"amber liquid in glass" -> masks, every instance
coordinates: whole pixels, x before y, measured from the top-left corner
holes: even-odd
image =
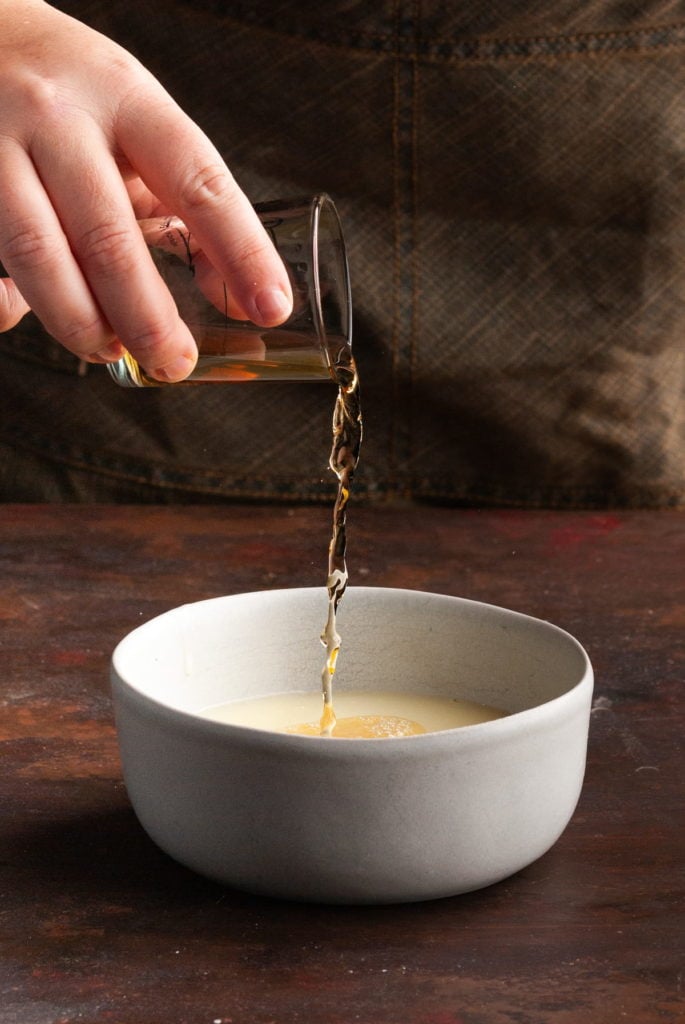
[[[246,326],[244,331],[232,327],[230,331],[218,326],[195,331],[200,352],[196,366],[188,378],[188,383],[238,382],[272,380],[309,381],[331,380],[331,373],[324,350],[318,343],[313,343],[311,335],[302,331],[281,329],[273,331]],[[115,369],[117,382],[123,386],[152,387],[165,386],[161,382],[150,376],[130,354],[126,353]],[[333,337],[328,339],[332,352],[345,347],[346,339]]]

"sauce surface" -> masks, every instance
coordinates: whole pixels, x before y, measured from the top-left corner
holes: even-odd
[[[505,716],[506,712],[476,703],[437,696],[386,691],[347,691],[336,694],[336,719],[329,733],[321,733],[321,695],[315,692],[283,693],[217,705],[204,709],[202,715],[213,720],[277,732],[292,733],[327,738],[393,738],[446,730],[488,721]]]

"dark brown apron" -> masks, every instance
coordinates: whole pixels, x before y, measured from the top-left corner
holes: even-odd
[[[680,2],[617,3],[604,0],[495,0],[487,3],[354,0],[227,2],[165,0],[82,1],[54,4],[114,38],[142,60],[218,146],[253,201],[327,190],[339,206],[349,248],[355,316],[354,348],[362,382],[366,432],[356,487],[356,501],[402,497],[460,504],[576,507],[673,505],[683,502],[685,339],[685,6]],[[212,501],[224,499],[330,500],[333,488],[327,465],[334,386],[259,383],[122,391],[99,366],[79,375],[79,364],[27,319],[0,340],[0,497],[4,500]]]

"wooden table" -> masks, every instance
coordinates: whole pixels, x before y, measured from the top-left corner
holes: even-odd
[[[330,509],[33,507],[4,506],[0,510],[1,636],[0,913],[0,1022],[6,1024],[429,1024],[659,1024],[683,1019],[682,928],[677,902],[682,883],[682,697],[685,518],[680,512],[590,513],[475,512],[425,508],[351,509],[349,560],[352,583],[416,588],[480,599],[550,619],[575,634],[591,653],[597,677],[586,782],[578,810],[560,841],[547,855],[515,877],[481,892],[430,903],[379,908],[335,908],[271,901],[220,888],[170,861],[145,837],[132,813],[122,784],[109,698],[108,659],[115,642],[136,624],[178,603],[231,592],[323,583]]]

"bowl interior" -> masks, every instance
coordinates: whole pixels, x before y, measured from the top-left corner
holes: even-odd
[[[337,623],[343,642],[334,684],[337,688],[423,693],[475,701],[517,713],[559,698],[587,679],[591,671],[586,654],[574,638],[552,624],[498,607],[442,595],[383,588],[350,588],[340,604]],[[179,711],[195,713],[209,705],[281,692],[317,690],[325,655],[319,637],[327,612],[327,597],[323,587],[250,593],[203,601],[173,609],[133,631],[118,645],[113,658],[114,671],[122,681],[151,699]]]

